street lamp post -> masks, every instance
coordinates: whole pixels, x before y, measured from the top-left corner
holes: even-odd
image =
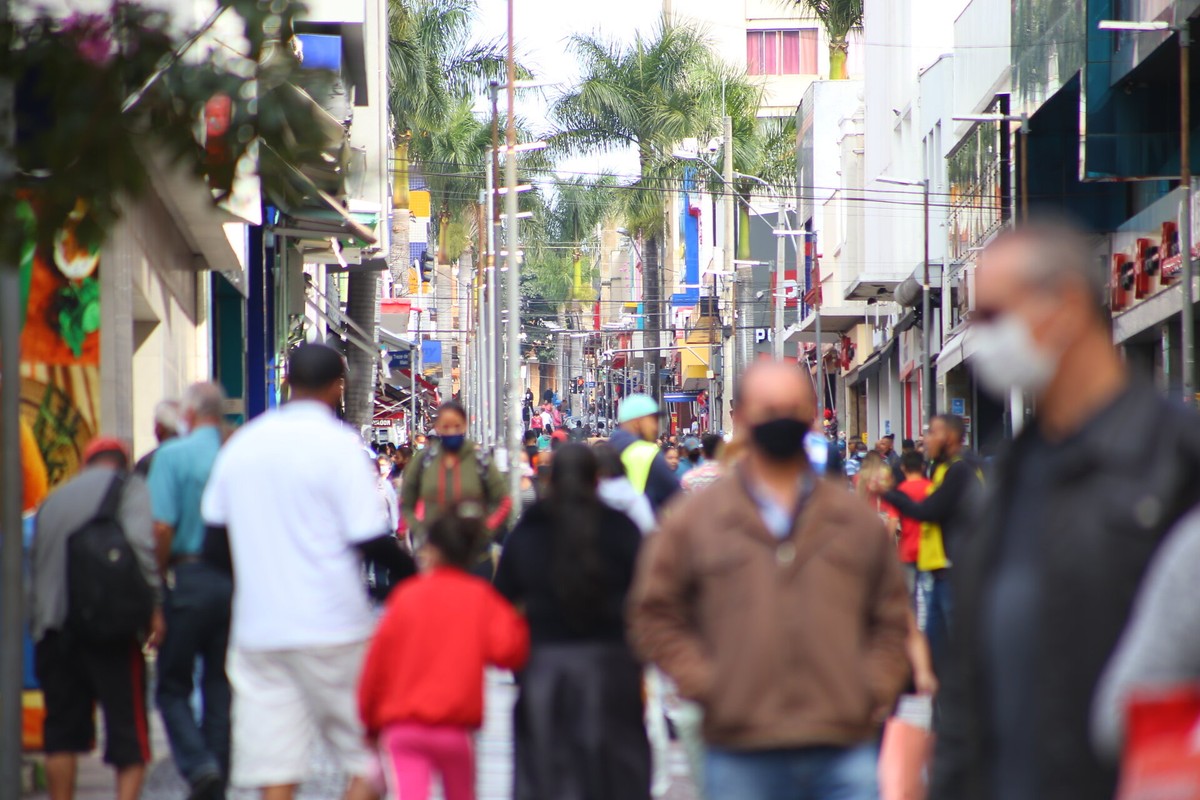
[[[1174,26],[1164,21],[1142,22],[1133,21],[1103,20],[1098,23],[1098,29],[1116,32],[1161,32],[1174,31],[1178,36],[1180,63],[1180,183],[1183,190],[1180,238],[1182,287],[1181,308],[1181,334],[1183,339],[1182,368],[1181,372],[1183,399],[1186,405],[1194,406],[1196,401],[1195,332],[1194,305],[1194,270],[1192,260],[1192,182],[1190,158],[1190,23],[1186,18],[1179,24]]]

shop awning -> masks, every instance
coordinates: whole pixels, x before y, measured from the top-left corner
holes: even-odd
[[[866,379],[875,377],[880,371],[883,365],[887,361],[895,347],[895,339],[891,339],[882,347],[873,353],[856,369],[850,372],[846,377],[847,385],[854,386]]]
[[[973,348],[968,349],[969,342],[968,329],[964,328],[951,336],[943,345],[936,362],[937,369],[941,372],[947,372],[961,365],[972,352]]]
[[[397,369],[391,371],[386,381],[392,386],[403,389],[410,389],[412,384],[412,377],[411,370],[405,369]],[[433,402],[437,402],[438,396],[438,387],[420,375],[416,375],[417,385],[423,393],[427,394],[432,398]]]
[[[673,403],[677,404],[682,403],[691,403],[696,401],[700,394],[701,390],[693,391],[669,392],[664,394],[663,398],[665,403],[669,404]]]

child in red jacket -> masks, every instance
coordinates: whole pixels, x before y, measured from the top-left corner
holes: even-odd
[[[427,800],[433,771],[440,774],[446,800],[475,800],[475,768],[471,734],[483,724],[484,670],[487,665],[516,670],[523,666],[529,651],[529,630],[523,618],[487,582],[466,572],[486,538],[482,521],[448,513],[429,527],[427,544],[420,554],[424,574],[401,584],[393,592],[366,656],[359,687],[359,711],[369,737],[378,743],[392,795],[407,800]]]

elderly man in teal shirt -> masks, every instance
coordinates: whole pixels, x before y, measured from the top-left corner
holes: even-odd
[[[230,737],[230,690],[225,668],[232,598],[232,576],[202,558],[205,528],[200,512],[201,499],[222,442],[225,393],[213,383],[198,383],[188,388],[180,404],[180,437],[163,444],[157,452],[148,477],[158,561],[168,588],[164,605],[167,629],[158,657],[158,681],[156,698],[177,768],[192,788],[188,800],[215,800],[223,797],[229,769]],[[191,705],[198,662],[202,700],[202,718],[198,723]]]

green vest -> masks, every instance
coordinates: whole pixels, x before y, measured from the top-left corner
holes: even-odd
[[[637,492],[644,493],[648,482],[652,464],[659,453],[658,445],[644,441],[637,441],[627,447],[621,454],[621,460],[626,470],[626,476]]]

